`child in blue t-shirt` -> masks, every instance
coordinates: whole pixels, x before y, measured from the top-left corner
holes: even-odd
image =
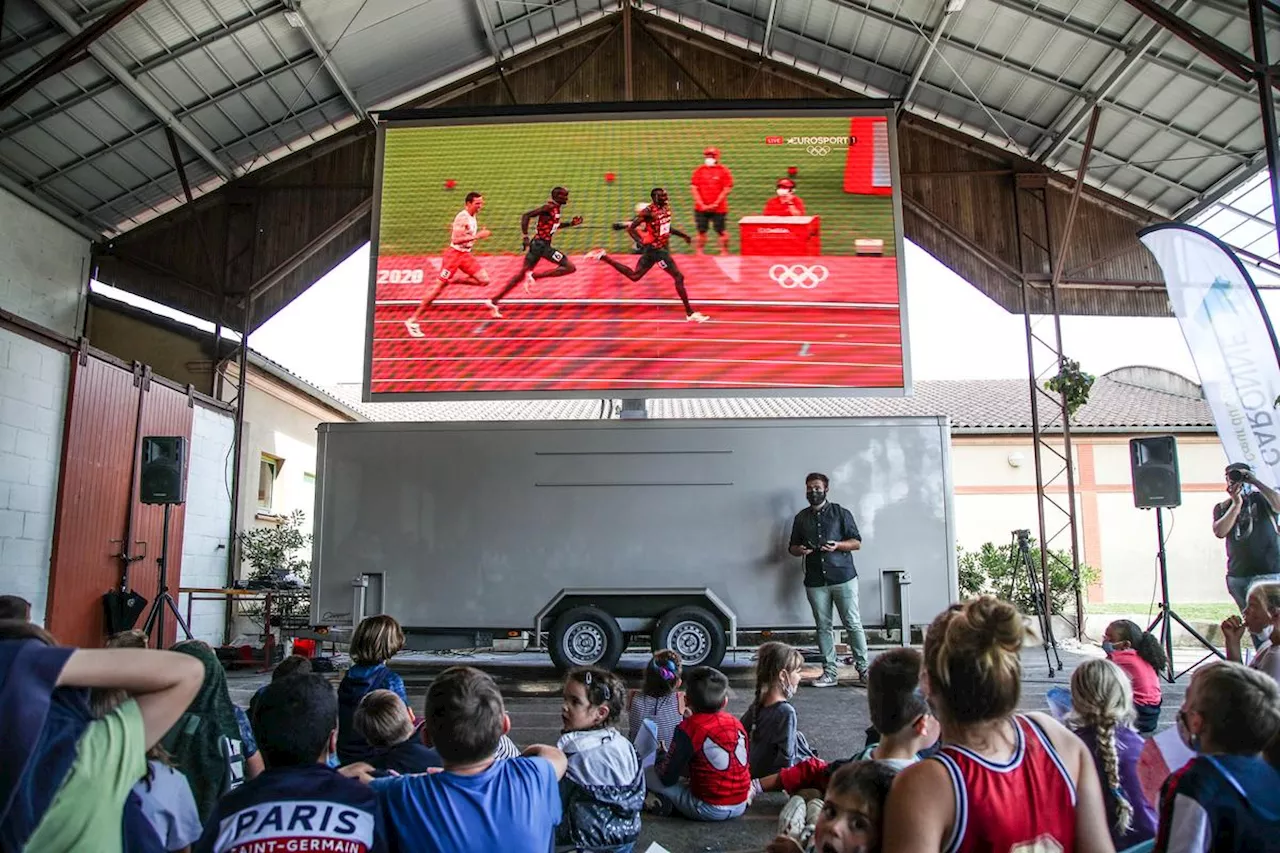
[[[267,770],[221,797],[194,849],[198,853],[227,853],[234,850],[330,850],[375,851],[385,849],[376,811],[374,794],[368,787],[328,766],[328,758],[335,744],[338,707],[336,694],[326,679],[320,674],[297,674],[273,681],[259,698],[255,720],[258,743]]]
[[[547,746],[530,746],[521,757],[498,761],[494,752],[510,725],[499,690],[490,676],[471,667],[453,667],[440,674],[430,685],[425,703],[424,740],[438,751],[445,768],[437,773],[374,779],[371,783],[391,849],[415,850],[424,853],[467,853],[481,850],[508,853],[546,853],[550,850],[554,831],[562,816],[558,783],[567,770],[567,758],[559,749]]]
[[[363,697],[373,690],[384,689],[394,692],[408,705],[407,695],[401,677],[387,667],[386,662],[404,647],[405,636],[399,623],[391,616],[381,614],[363,619],[353,632],[350,649],[353,666],[347,671],[338,688],[339,716],[337,755],[340,762],[344,764],[365,760],[369,755],[370,746],[354,728],[354,715]]]

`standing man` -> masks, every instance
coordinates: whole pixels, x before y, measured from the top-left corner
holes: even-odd
[[[424,297],[410,318],[404,322],[409,335],[416,338],[425,337],[418,321],[449,283],[465,283],[482,286],[490,283],[489,274],[472,253],[475,242],[490,236],[492,231],[478,226],[477,215],[483,209],[485,200],[479,192],[470,192],[465,197],[463,210],[458,213],[452,223],[449,248],[444,252],[436,286]]]
[[[718,235],[721,255],[728,254],[729,238],[726,229],[727,199],[733,185],[732,175],[728,168],[719,163],[720,153],[719,148],[709,147],[704,150],[704,163],[693,172],[691,181],[697,234],[695,248],[695,254],[703,254],[709,227],[714,227]]]
[[[795,515],[788,552],[803,559],[805,591],[815,619],[817,640],[823,659],[823,675],[812,683],[817,688],[837,685],[836,656],[834,646],[832,609],[834,605],[850,638],[854,663],[860,683],[864,681],[868,664],[866,638],[859,616],[857,572],[850,552],[860,550],[861,538],[852,513],[848,509],[827,500],[829,478],[821,473],[810,473],[805,480],[808,508]]]
[[[1277,533],[1276,520],[1280,512],[1280,493],[1258,481],[1250,465],[1244,463],[1230,463],[1225,470],[1229,499],[1214,506],[1214,535],[1225,540],[1228,559],[1226,580],[1229,593],[1242,611],[1246,607],[1249,588],[1260,582],[1280,582],[1280,537]]]

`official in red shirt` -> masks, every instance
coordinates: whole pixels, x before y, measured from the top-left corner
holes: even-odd
[[[717,232],[721,254],[728,254],[729,236],[726,230],[727,198],[733,186],[732,174],[728,168],[720,164],[720,150],[714,146],[704,149],[704,163],[693,172],[691,181],[695,215],[696,233],[695,253],[703,254],[709,228],[713,226]]]
[[[795,183],[786,177],[777,182],[776,196],[768,200],[764,208],[763,214],[767,216],[802,216],[806,214],[805,206],[801,198],[794,193]]]

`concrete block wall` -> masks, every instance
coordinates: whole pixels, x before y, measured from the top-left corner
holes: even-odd
[[[70,371],[70,355],[0,328],[0,593],[20,595],[33,603],[32,621],[44,623],[66,397]]]
[[[0,190],[0,282],[0,307],[67,337],[75,337],[80,333],[81,309],[89,272],[90,244],[87,240],[9,193]]]
[[[181,582],[183,587],[221,588],[225,585],[231,504],[229,493],[230,456],[234,430],[232,415],[198,406],[194,410],[190,449]],[[202,601],[198,597],[192,608],[192,632],[197,638],[219,645],[223,639],[225,608],[222,601]],[[185,617],[188,596],[179,596],[179,606]]]

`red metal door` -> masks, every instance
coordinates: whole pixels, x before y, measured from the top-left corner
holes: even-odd
[[[141,434],[191,436],[192,413],[186,396],[115,365],[90,356],[73,356],[53,538],[47,618],[50,631],[65,645],[100,646],[104,639],[102,595],[120,585],[123,565],[121,554],[145,555],[130,565],[130,586],[154,602],[157,590],[155,558],[160,551],[162,507],[142,507],[137,501],[135,473],[140,404],[142,405]],[[180,579],[183,508],[178,505],[172,515],[169,574],[170,590],[176,590]],[[133,541],[126,547],[130,507],[134,510]],[[172,630],[165,631],[171,642]]]

